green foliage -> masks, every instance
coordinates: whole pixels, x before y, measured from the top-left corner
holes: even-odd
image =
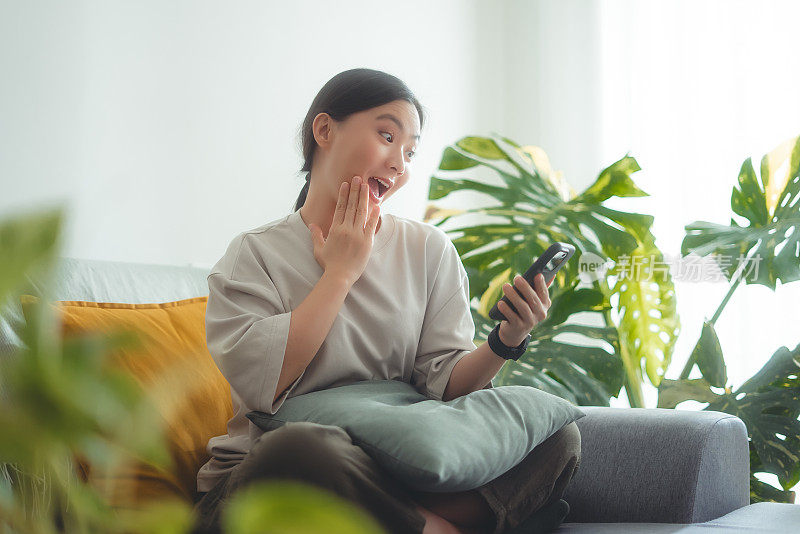
[[[2,262],[0,269],[0,302],[4,301],[7,297],[24,284],[26,276],[36,276],[48,272],[52,267],[56,258],[60,236],[62,213],[58,210],[51,210],[43,213],[27,213],[3,222],[0,226],[0,247]]]
[[[429,209],[425,220],[438,219],[434,224],[440,227],[451,218],[474,213],[496,218],[503,222],[461,227],[449,230],[470,279],[470,298],[477,297],[480,303],[473,312],[478,338],[476,344],[485,340],[494,325],[488,318],[488,311],[502,296],[502,286],[520,273],[555,240],[575,245],[577,257],[586,252],[617,261],[636,255],[661,257],[650,231],[652,216],[614,210],[601,203],[612,197],[638,197],[646,195],[633,181],[630,175],[640,169],[634,158],[626,156],[600,172],[595,182],[578,195],[559,173],[552,171],[546,155],[539,147],[523,146],[497,135],[490,138],[467,136],[445,149],[439,168],[443,171],[470,171],[480,166],[489,169],[503,181],[502,187],[460,175],[449,178],[431,177],[429,200],[437,200],[457,191],[474,191],[490,197],[497,205],[465,210]],[[535,328],[528,352],[517,362],[509,361],[496,377],[500,384],[529,384],[579,404],[604,405],[625,386],[632,406],[641,406],[642,364],[652,384],[657,386],[669,362],[679,328],[673,285],[668,274],[660,280],[619,280],[610,288],[605,280],[596,281],[591,288],[579,287],[579,268],[577,258],[560,270],[550,289],[552,303],[547,319]],[[580,323],[578,313],[598,319]]]
[[[129,336],[113,332],[70,338],[61,343],[57,314],[45,299],[32,306],[21,336],[24,347],[0,358],[0,426],[5,430],[0,436],[0,458],[4,475],[0,481],[0,519],[15,532],[146,532],[143,521],[128,522],[117,516],[94,488],[78,478],[78,457],[95,468],[111,472],[124,461],[139,460],[168,468],[169,462],[160,427],[154,425],[155,409],[133,379],[105,363],[106,354],[137,341]],[[62,213],[56,210],[38,214],[29,214],[0,223],[0,257],[14,259],[0,264],[0,301],[17,298],[22,291],[31,292],[28,283],[34,277],[48,289],[58,252]],[[190,508],[184,503],[174,503],[171,507],[186,515]],[[169,532],[184,532],[177,523]]]
[[[686,400],[693,400],[710,403],[704,409],[729,413],[742,419],[747,427],[751,450],[751,475],[760,472],[776,474],[784,492],[779,492],[770,486],[755,480],[751,486],[757,498],[753,501],[782,499],[777,502],[793,502],[794,494],[787,491],[800,481],[800,406],[800,344],[793,351],[783,346],[775,352],[762,369],[735,391],[728,386],[723,393],[716,393],[711,389],[712,385],[706,378],[696,379],[664,380],[659,390],[658,407],[671,408]],[[706,323],[706,329],[713,331],[713,327]]]
[[[717,336],[713,323],[705,320],[702,330],[701,336],[690,358],[697,363],[702,375],[707,379],[710,385],[719,388],[725,387],[727,383],[727,371],[719,339]]]
[[[654,265],[664,260],[650,232],[652,217],[611,210],[601,203],[613,196],[645,196],[629,176],[640,169],[633,158],[627,156],[602,171],[596,181],[578,196],[550,167],[544,152],[536,147],[522,147],[504,137],[466,137],[445,149],[439,169],[443,171],[470,171],[483,166],[495,171],[505,185],[500,187],[462,176],[449,179],[432,177],[429,198],[434,201],[461,189],[475,191],[495,199],[497,206],[465,210],[431,208],[426,216],[440,226],[452,217],[475,213],[505,219],[502,223],[461,227],[449,230],[470,278],[470,297],[479,297],[480,304],[473,312],[478,343],[484,341],[495,322],[488,319],[488,309],[503,296],[501,286],[523,270],[555,240],[574,244],[579,255],[588,252],[613,259],[616,266],[607,273],[614,281],[610,286],[599,280],[590,288],[577,288],[577,265],[570,263],[560,272],[551,288],[552,305],[547,319],[536,328],[527,354],[517,362],[509,361],[496,377],[500,384],[528,384],[580,404],[607,405],[608,396],[616,396],[624,383],[632,406],[641,406],[642,363],[650,382],[659,388],[658,406],[673,408],[688,399],[709,403],[706,409],[735,414],[745,422],[750,436],[752,500],[794,501],[790,490],[800,479],[800,449],[797,353],[782,346],[759,372],[733,393],[728,380],[722,348],[713,325],[741,279],[771,287],[800,279],[800,137],[790,139],[763,157],[758,178],[750,159],[745,160],[731,196],[731,210],[751,223],[743,228],[732,219],[729,226],[700,221],[687,225],[682,254],[714,255],[733,285],[712,319],[704,323],[702,334],[678,380],[663,380],[680,328],[673,285],[668,275],[654,279]],[[553,339],[561,332],[606,342],[605,348]],[[576,314],[601,314],[605,328],[569,320]],[[776,474],[784,491],[756,479],[758,472]],[[740,261],[761,260],[752,277],[746,280]],[[702,379],[687,379],[694,364],[701,370]],[[639,259],[638,268],[626,276],[626,266]]]
[[[778,279],[784,284],[800,279],[800,135],[783,143],[762,158],[760,181],[757,177],[750,158],[744,160],[738,179],[738,187],[732,188],[731,207],[734,213],[747,219],[750,224],[742,228],[732,217],[730,226],[701,221],[696,221],[686,226],[686,235],[682,244],[683,255],[693,252],[701,256],[713,254],[719,257],[730,257],[735,260],[721,266],[729,280],[733,278],[741,256],[759,260],[757,273],[744,278],[745,282],[764,285],[774,290]]]
[[[628,383],[639,384],[643,380],[640,362],[644,362],[646,374],[651,384],[658,387],[668,367],[680,329],[680,322],[677,312],[677,304],[674,286],[668,274],[658,271],[657,266],[664,265],[663,254],[655,245],[653,236],[648,229],[646,234],[639,236],[640,244],[630,257],[618,258],[617,266],[609,272],[617,277],[610,294],[618,296],[617,311],[620,317],[618,329],[622,345],[626,372],[635,374],[629,378]],[[632,407],[640,406],[631,402]]]
[[[25,293],[36,294],[31,287],[43,287],[39,302],[30,308],[21,335],[24,347],[9,353],[0,353],[0,472],[0,532],[46,534],[59,532],[82,533],[138,533],[177,534],[189,532],[193,524],[192,503],[176,500],[150,502],[133,509],[111,507],[102,496],[109,486],[97,487],[79,476],[78,460],[89,463],[91,469],[111,473],[125,462],[140,461],[167,470],[171,465],[158,414],[146,392],[131,377],[109,362],[110,353],[139,342],[131,333],[110,332],[60,339],[58,318],[54,307],[49,305],[63,215],[60,210],[27,214],[0,222],[0,302],[9,302]],[[277,532],[382,532],[364,513],[310,488],[274,483],[268,491],[233,497],[235,512],[229,533],[265,532],[263,525],[279,525]],[[106,484],[115,483],[112,475]]]
[[[714,325],[741,281],[764,285],[774,290],[778,280],[787,283],[800,279],[800,135],[781,144],[762,158],[759,181],[749,157],[742,165],[737,184],[732,190],[731,207],[733,212],[749,221],[749,226],[741,227],[732,217],[730,226],[698,221],[686,226],[686,235],[682,244],[682,254],[714,255],[732,285],[712,318],[704,323],[701,335],[678,380],[663,381],[659,389],[658,407],[673,407],[687,399],[710,403],[705,409],[726,412],[740,417],[747,425],[751,452],[751,501],[794,502],[794,492],[788,491],[800,481],[800,403],[800,345],[792,351],[785,347],[779,348],[758,372],[735,391],[729,386],[724,357]],[[777,475],[782,491],[757,479],[754,475],[761,472]],[[698,366],[703,379],[687,379],[694,365]],[[713,392],[712,387],[725,388],[723,393]]]
[[[384,532],[377,522],[362,509],[326,490],[297,482],[259,482],[236,493],[224,510],[222,520],[226,532],[237,534],[315,534],[323,532],[327,534],[379,534]]]

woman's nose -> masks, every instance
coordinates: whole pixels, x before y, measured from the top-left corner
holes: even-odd
[[[395,172],[398,177],[403,174],[405,170],[405,165],[401,154],[399,160],[395,159],[390,162],[390,166]]]

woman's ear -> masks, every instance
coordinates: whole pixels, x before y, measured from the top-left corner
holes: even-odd
[[[320,147],[328,146],[331,142],[333,121],[329,114],[323,112],[316,115],[312,124],[312,130],[315,140]]]

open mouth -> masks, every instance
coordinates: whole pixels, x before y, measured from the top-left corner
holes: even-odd
[[[370,177],[368,180],[370,191],[375,200],[380,200],[384,195],[390,188],[382,184],[380,181],[373,177]]]

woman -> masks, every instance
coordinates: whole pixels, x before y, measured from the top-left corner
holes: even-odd
[[[368,379],[404,380],[431,398],[445,401],[491,385],[491,380],[506,360],[485,345],[475,347],[467,275],[454,246],[441,228],[381,213],[381,205],[409,181],[409,170],[424,119],[423,108],[402,81],[384,72],[355,68],[332,77],[315,98],[301,127],[306,181],[292,214],[236,236],[210,273],[206,328],[209,350],[230,384],[234,411],[227,434],[209,440],[210,461],[198,472],[198,490],[203,498],[196,505],[200,532],[218,531],[222,501],[239,488],[258,480],[289,477],[327,488],[371,512],[389,532],[544,532],[559,524],[569,507],[560,499],[580,460],[580,435],[574,422],[564,427],[508,472],[477,490],[449,494],[416,492],[389,476],[339,427],[297,422],[263,434],[244,417],[252,409],[274,414],[288,397]],[[510,320],[501,322],[498,339],[509,348],[522,344],[533,326],[544,319],[551,300],[542,279],[532,287],[520,276],[514,281],[520,295],[508,283],[504,290],[520,313],[500,308]]]

